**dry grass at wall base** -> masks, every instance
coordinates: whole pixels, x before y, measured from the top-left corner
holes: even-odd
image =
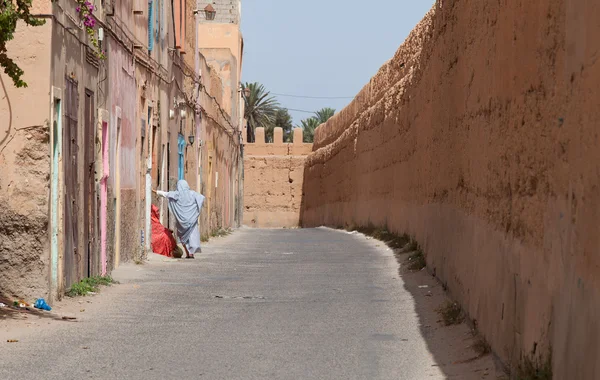
[[[211,233],[211,237],[224,237],[229,235],[233,232],[232,231],[231,229],[225,229],[221,228],[217,230],[216,230]]]
[[[378,228],[372,225],[369,225],[365,227],[354,227],[338,228],[350,232],[356,231],[373,238],[379,240],[383,242],[389,247],[393,249],[397,249],[405,247],[405,245],[411,241],[411,238],[407,234],[399,235],[393,233],[387,230],[382,228]]]
[[[417,247],[416,251],[413,252],[406,261],[404,265],[407,265],[408,269],[412,271],[417,271],[421,270],[426,267],[426,262],[425,257],[421,249]]]
[[[473,332],[473,336],[475,340],[472,346],[473,349],[480,357],[491,353],[491,347],[485,338],[481,335],[474,328]]]
[[[372,225],[369,225],[365,227],[353,227],[340,228],[350,232],[355,231],[359,232],[365,235],[384,242],[387,246],[395,251],[397,257],[408,252],[409,256],[402,264],[412,271],[418,271],[424,269],[426,266],[425,256],[421,248],[416,240],[407,234],[398,235],[382,228],[378,228]]]
[[[540,356],[535,360],[535,353],[528,357],[522,358],[522,364],[519,366],[513,379],[518,380],[552,380],[553,376],[552,369],[552,358],[551,351],[550,349],[545,358]]]
[[[85,296],[91,293],[95,293],[99,291],[99,286],[109,286],[118,283],[109,276],[93,276],[95,277],[86,278],[77,283],[73,284],[70,288],[65,294],[70,297]]]
[[[451,301],[447,301],[446,304],[441,306],[436,310],[442,319],[445,326],[457,325],[462,323],[465,319],[465,315],[461,307],[457,302]]]

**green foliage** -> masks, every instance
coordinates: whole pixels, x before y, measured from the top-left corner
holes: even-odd
[[[320,110],[315,112],[315,116],[302,120],[299,127],[303,129],[303,139],[305,143],[310,143],[314,142],[314,133],[316,129],[319,125],[324,123],[335,114],[335,109],[329,108],[323,108]]]
[[[292,118],[287,109],[283,108],[279,108],[277,111],[275,116],[274,127],[281,127],[283,130],[284,142],[293,142],[293,127]]]
[[[315,113],[315,117],[318,121],[320,125],[328,121],[335,113],[335,109],[330,108],[326,107],[327,108],[323,108]]]
[[[315,129],[319,126],[319,122],[316,118],[312,117],[311,118],[305,119],[301,121],[301,126],[300,126],[303,130],[303,139],[305,143],[312,143],[314,140],[314,135]]]
[[[73,284],[67,292],[67,296],[72,297],[80,296],[84,296],[92,292],[97,292],[100,285],[107,286],[116,283],[110,276],[95,276],[93,277],[86,278],[77,283]]]
[[[275,113],[273,123],[265,127],[265,138],[266,142],[271,143],[274,141],[274,130],[276,127],[280,127],[283,129],[284,137],[284,141],[289,142],[291,142],[291,138],[293,134],[292,118],[287,109],[283,108],[278,108]],[[288,141],[288,137],[290,140]]]
[[[255,134],[256,128],[262,127],[266,129],[272,128],[275,121],[275,117],[278,109],[278,103],[274,97],[270,96],[270,92],[266,91],[263,85],[256,82],[242,84],[242,93],[246,88],[250,90],[248,97],[244,96],[245,104],[245,112],[244,116],[248,124],[248,133],[247,142],[255,142]]]
[[[232,230],[228,228],[228,229],[219,228],[218,230],[214,230],[211,234],[211,237],[222,237],[230,235],[232,232]]]
[[[93,13],[96,9],[96,6],[87,0],[74,0],[78,3],[78,7],[76,9],[88,35],[89,40],[91,44],[94,48],[93,51],[97,58],[101,59],[105,59],[106,57],[103,51],[100,51],[100,47],[98,39],[95,32],[94,27],[96,23]]]
[[[32,16],[30,12],[30,8],[32,4],[32,0],[0,0],[0,66],[4,71],[13,81],[15,87],[20,88],[27,87],[27,83],[22,80],[23,70],[7,55],[7,42],[13,39],[17,24],[20,19],[30,26],[39,26],[44,24],[45,20]]]

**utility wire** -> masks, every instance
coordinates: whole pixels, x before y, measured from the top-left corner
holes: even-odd
[[[272,95],[287,97],[299,98],[316,99],[353,99],[354,97],[355,96],[349,97],[338,97],[318,96],[310,96],[296,95],[277,93],[271,92]]]
[[[288,110],[289,111],[293,111],[306,113],[315,114],[315,111],[311,111],[303,110],[288,108],[282,107]]]

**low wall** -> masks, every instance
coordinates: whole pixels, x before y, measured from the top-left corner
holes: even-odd
[[[245,145],[244,162],[244,209],[243,224],[250,227],[267,228],[297,227],[299,223],[300,210],[302,195],[303,172],[305,159],[312,149],[312,144],[302,143],[302,129],[294,130],[294,143],[283,143],[283,132],[281,128],[275,128],[274,135],[274,143],[253,143]],[[256,141],[265,141],[264,128],[258,128],[256,132]]]
[[[306,161],[302,221],[303,226],[378,225],[399,233],[413,234],[424,248],[429,269],[447,286],[452,296],[463,306],[497,354],[513,368],[527,358],[544,361],[552,351],[554,379],[600,379],[600,318],[600,144],[598,124],[600,117],[600,63],[596,41],[600,34],[600,8],[590,1],[555,0],[494,2],[468,0],[437,2],[396,53],[347,107],[315,131],[314,151]]]

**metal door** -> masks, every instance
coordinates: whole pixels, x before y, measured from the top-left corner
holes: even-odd
[[[78,281],[77,276],[77,269],[81,259],[78,249],[78,227],[77,218],[79,211],[78,196],[78,172],[77,168],[78,156],[77,132],[78,116],[78,85],[76,81],[68,77],[66,78],[65,105],[65,121],[63,131],[63,145],[64,159],[63,164],[65,193],[64,206],[64,265],[65,289],[71,286],[73,283]]]

